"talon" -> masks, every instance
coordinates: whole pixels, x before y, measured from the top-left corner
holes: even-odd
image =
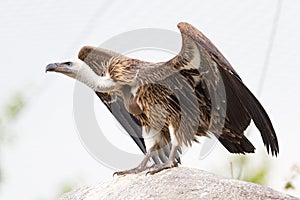
[[[116,174],[117,176],[124,175],[129,173],[126,173],[127,171],[120,171],[120,172],[115,172],[113,173],[113,178]],[[128,170],[129,171],[129,170]]]
[[[136,174],[139,173],[151,168],[153,166],[155,165],[152,165],[151,167],[147,167],[145,166],[141,167],[139,166],[135,168],[129,170],[117,172],[114,172],[113,177],[116,173],[119,177],[119,175]]]
[[[179,166],[177,165],[179,164],[175,161],[170,161],[163,164],[157,165],[156,165],[147,172],[146,174],[149,174],[154,175],[154,174],[164,170],[167,169],[175,167]]]
[[[147,174],[153,175],[151,171],[148,171]]]
[[[114,172],[113,174],[113,178],[116,174],[117,176],[131,174],[135,172],[132,170],[128,170],[126,171]]]

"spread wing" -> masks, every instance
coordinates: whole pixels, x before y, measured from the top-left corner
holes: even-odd
[[[146,149],[145,145],[144,140],[142,137],[142,131],[140,122],[132,115],[128,112],[124,106],[124,104],[123,99],[116,95],[105,93],[96,92],[97,95],[100,99],[106,106],[108,109],[114,116],[127,132],[145,155]]]
[[[122,126],[128,133],[144,154],[146,153],[146,149],[144,141],[142,137],[142,130],[139,122],[132,114],[128,113],[124,105],[123,99],[118,96],[114,93],[104,93],[96,92],[97,95]],[[103,72],[107,64],[112,58],[120,56],[120,54],[103,49],[89,46],[84,46],[86,47],[82,47],[77,57],[82,60],[88,64],[93,70],[96,74],[100,76]]]
[[[266,112],[255,96],[251,92],[244,84],[236,72],[225,58],[213,44],[198,30],[188,23],[179,23],[178,26],[182,35],[182,48],[179,54],[164,64],[180,71],[184,71],[189,74],[196,70],[200,73],[200,80],[192,76],[196,92],[199,93],[200,98],[207,99],[211,107],[210,113],[212,114],[213,106],[212,98],[219,98],[219,103],[225,103],[224,106],[217,104],[217,110],[221,115],[225,105],[225,123],[221,133],[216,133],[220,142],[231,152],[236,153],[250,152],[254,151],[253,145],[248,141],[243,132],[248,126],[252,119],[260,132],[265,146],[268,152],[271,151],[272,155],[277,155],[279,151],[278,141],[272,124]],[[225,95],[219,95],[218,89],[221,91],[219,86],[223,86],[225,91]]]

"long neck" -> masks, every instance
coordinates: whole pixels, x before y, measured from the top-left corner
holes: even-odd
[[[116,83],[113,81],[107,76],[98,76],[88,65],[81,67],[77,75],[76,79],[81,82],[85,84],[89,87],[95,91],[102,92],[109,92],[115,89]]]

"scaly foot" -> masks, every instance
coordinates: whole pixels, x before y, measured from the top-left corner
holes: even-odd
[[[115,175],[121,176],[119,175],[135,174],[139,173],[151,168],[153,165],[149,167],[145,166],[146,167],[139,167],[139,166],[135,168],[128,170],[116,172],[112,175],[114,176]]]
[[[165,163],[161,164],[157,164],[150,168],[150,170],[145,174],[148,175],[146,174],[150,174],[152,175],[161,171],[167,169],[175,167],[179,166],[177,165],[179,164],[175,161],[168,161]]]

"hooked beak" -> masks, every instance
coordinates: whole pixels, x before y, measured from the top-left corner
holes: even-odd
[[[71,70],[67,67],[60,63],[50,63],[52,64],[48,64],[46,67],[46,71],[45,69],[46,74],[48,72],[53,72],[66,73],[64,74],[68,73],[71,73]]]

